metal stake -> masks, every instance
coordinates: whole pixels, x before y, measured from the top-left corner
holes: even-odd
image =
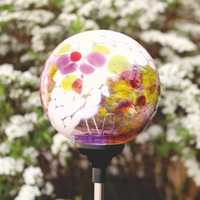
[[[88,160],[90,163],[92,167],[92,181],[94,184],[94,200],[104,200],[104,184],[106,181],[106,169],[113,157],[117,155],[123,151],[125,144],[111,145],[90,145],[86,144],[76,143],[76,147],[79,152],[83,155],[87,156]]]
[[[94,183],[94,200],[104,200],[104,183]]]

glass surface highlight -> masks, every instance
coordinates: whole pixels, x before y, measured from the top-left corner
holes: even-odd
[[[141,133],[150,122],[156,111],[160,94],[160,85],[158,73],[153,60],[149,54],[141,45],[131,38],[123,34],[117,32],[105,30],[98,30],[85,32],[75,35],[65,40],[54,49],[46,62],[41,75],[40,88],[40,94],[43,108],[51,123],[56,130],[68,138],[73,140],[79,143],[95,145],[108,145],[121,144],[129,141]]]

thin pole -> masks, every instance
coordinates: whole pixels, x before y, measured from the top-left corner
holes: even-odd
[[[104,183],[94,183],[94,200],[104,200]]]

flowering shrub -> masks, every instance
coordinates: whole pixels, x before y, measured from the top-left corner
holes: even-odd
[[[122,155],[113,159],[108,169],[108,180],[107,189],[115,191],[108,194],[108,199],[160,199],[198,199],[200,182],[200,169],[199,160],[200,138],[199,134],[200,126],[200,59],[199,53],[200,43],[200,6],[199,1],[175,0],[90,0],[5,0],[0,2],[0,123],[0,199],[8,200],[12,199],[17,200],[39,200],[67,198],[79,200],[92,198],[91,180],[87,177],[89,172],[87,160],[77,153],[73,143],[55,131],[50,124],[43,112],[40,101],[39,92],[39,77],[45,61],[50,53],[61,41],[78,32],[95,29],[106,29],[118,31],[128,35],[143,45],[154,58],[157,65],[162,87],[162,95],[157,114],[148,128],[127,145]],[[129,179],[129,185],[124,184]],[[115,184],[114,188],[109,182]],[[85,186],[89,190],[84,190]]]

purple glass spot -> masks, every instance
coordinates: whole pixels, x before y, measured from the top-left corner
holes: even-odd
[[[66,66],[71,62],[70,59],[69,55],[65,54],[64,54],[60,56],[56,59],[56,65],[57,65],[59,69],[61,69]]]
[[[75,135],[75,141],[79,143],[94,145],[105,145],[110,144],[108,145],[117,144],[121,144],[126,143],[123,141],[126,141],[128,139],[129,135],[122,134],[120,135],[115,135],[105,134],[101,135],[95,134],[86,134],[84,135]]]
[[[61,68],[60,71],[62,75],[66,75],[74,72],[78,69],[78,64],[74,63],[71,63],[66,66]]]
[[[95,70],[95,68],[88,64],[84,63],[82,64],[81,64],[79,69],[83,74],[87,75],[92,74]]]
[[[103,67],[101,66],[105,65],[106,61],[106,56],[103,54],[99,52],[92,52],[88,54],[86,58],[87,60],[90,64],[95,66],[96,67]]]

